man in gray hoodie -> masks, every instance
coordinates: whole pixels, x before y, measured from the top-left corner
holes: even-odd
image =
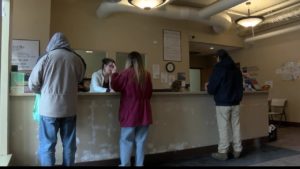
[[[63,165],[68,166],[73,165],[75,161],[76,143],[76,111],[77,99],[78,83],[84,78],[85,70],[85,64],[82,58],[71,49],[68,41],[63,33],[58,32],[54,34],[49,43],[46,50],[47,53],[42,57],[39,60],[32,71],[29,80],[29,87],[33,92],[41,94],[39,109],[40,116],[39,131],[39,158],[41,166],[51,166],[55,165],[55,148],[57,141],[57,134],[59,130],[62,141],[63,149]]]

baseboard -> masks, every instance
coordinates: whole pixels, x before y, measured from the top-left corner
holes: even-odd
[[[285,126],[294,127],[300,127],[300,123],[296,122],[285,122],[284,124]]]
[[[163,163],[165,163],[188,158],[198,157],[201,155],[206,155],[216,151],[217,149],[217,145],[211,145],[213,146],[208,146],[199,148],[189,149],[177,151],[167,152],[163,153],[151,154],[145,155],[145,159],[144,164],[146,166],[154,166]],[[95,161],[91,162],[87,162],[77,163],[76,166],[118,166],[119,164],[119,159],[110,159],[112,160]],[[243,140],[243,145],[244,149],[250,149],[259,146],[256,144],[265,143],[268,141],[268,137],[260,137],[262,138],[253,139]],[[132,160],[133,162],[133,157]]]
[[[272,120],[274,121],[270,121],[270,124],[280,125],[281,124],[282,126],[291,127],[300,127],[300,123],[296,122],[282,122],[282,124],[280,121],[276,121]]]
[[[10,164],[11,159],[12,155],[10,154],[8,155],[0,155],[0,166],[3,167],[9,166]]]

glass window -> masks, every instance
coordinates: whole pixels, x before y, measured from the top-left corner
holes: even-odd
[[[87,66],[86,75],[85,73],[85,78],[91,78],[92,74],[101,68],[102,64],[102,59],[106,57],[107,55],[107,53],[106,52],[98,51],[93,51],[79,50],[75,50],[76,52],[77,53],[82,56],[82,57],[85,61]]]

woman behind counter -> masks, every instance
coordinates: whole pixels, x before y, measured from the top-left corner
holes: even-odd
[[[111,80],[112,70],[113,70],[115,65],[115,61],[112,59],[108,58],[104,58],[102,61],[102,69],[98,70],[98,71],[93,73],[92,76],[90,87],[90,92],[99,92],[103,93],[108,92],[114,92],[111,87]]]
[[[113,73],[112,78],[112,87],[115,91],[119,91],[121,94],[120,106],[119,111],[119,119],[121,127],[120,144],[120,150],[121,166],[131,166],[130,159],[133,147],[136,147],[135,166],[143,166],[144,158],[144,146],[146,138],[147,138],[149,125],[152,124],[152,115],[150,101],[152,94],[152,86],[151,77],[150,73],[145,70],[142,59],[141,55],[137,52],[131,52],[128,56],[126,65],[126,69],[120,73]]]

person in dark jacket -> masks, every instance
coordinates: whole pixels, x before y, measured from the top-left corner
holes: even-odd
[[[233,150],[233,154],[235,158],[239,158],[242,151],[242,147],[240,133],[240,126],[239,117],[240,107],[239,105],[242,99],[243,95],[243,81],[241,72],[225,49],[221,49],[217,51],[217,57],[218,63],[214,67],[213,72],[211,76],[207,85],[207,90],[209,94],[214,95],[214,99],[216,104],[216,112],[219,135],[218,153],[212,153],[212,157],[219,160],[228,160],[228,153],[230,142],[229,130],[232,129]]]

